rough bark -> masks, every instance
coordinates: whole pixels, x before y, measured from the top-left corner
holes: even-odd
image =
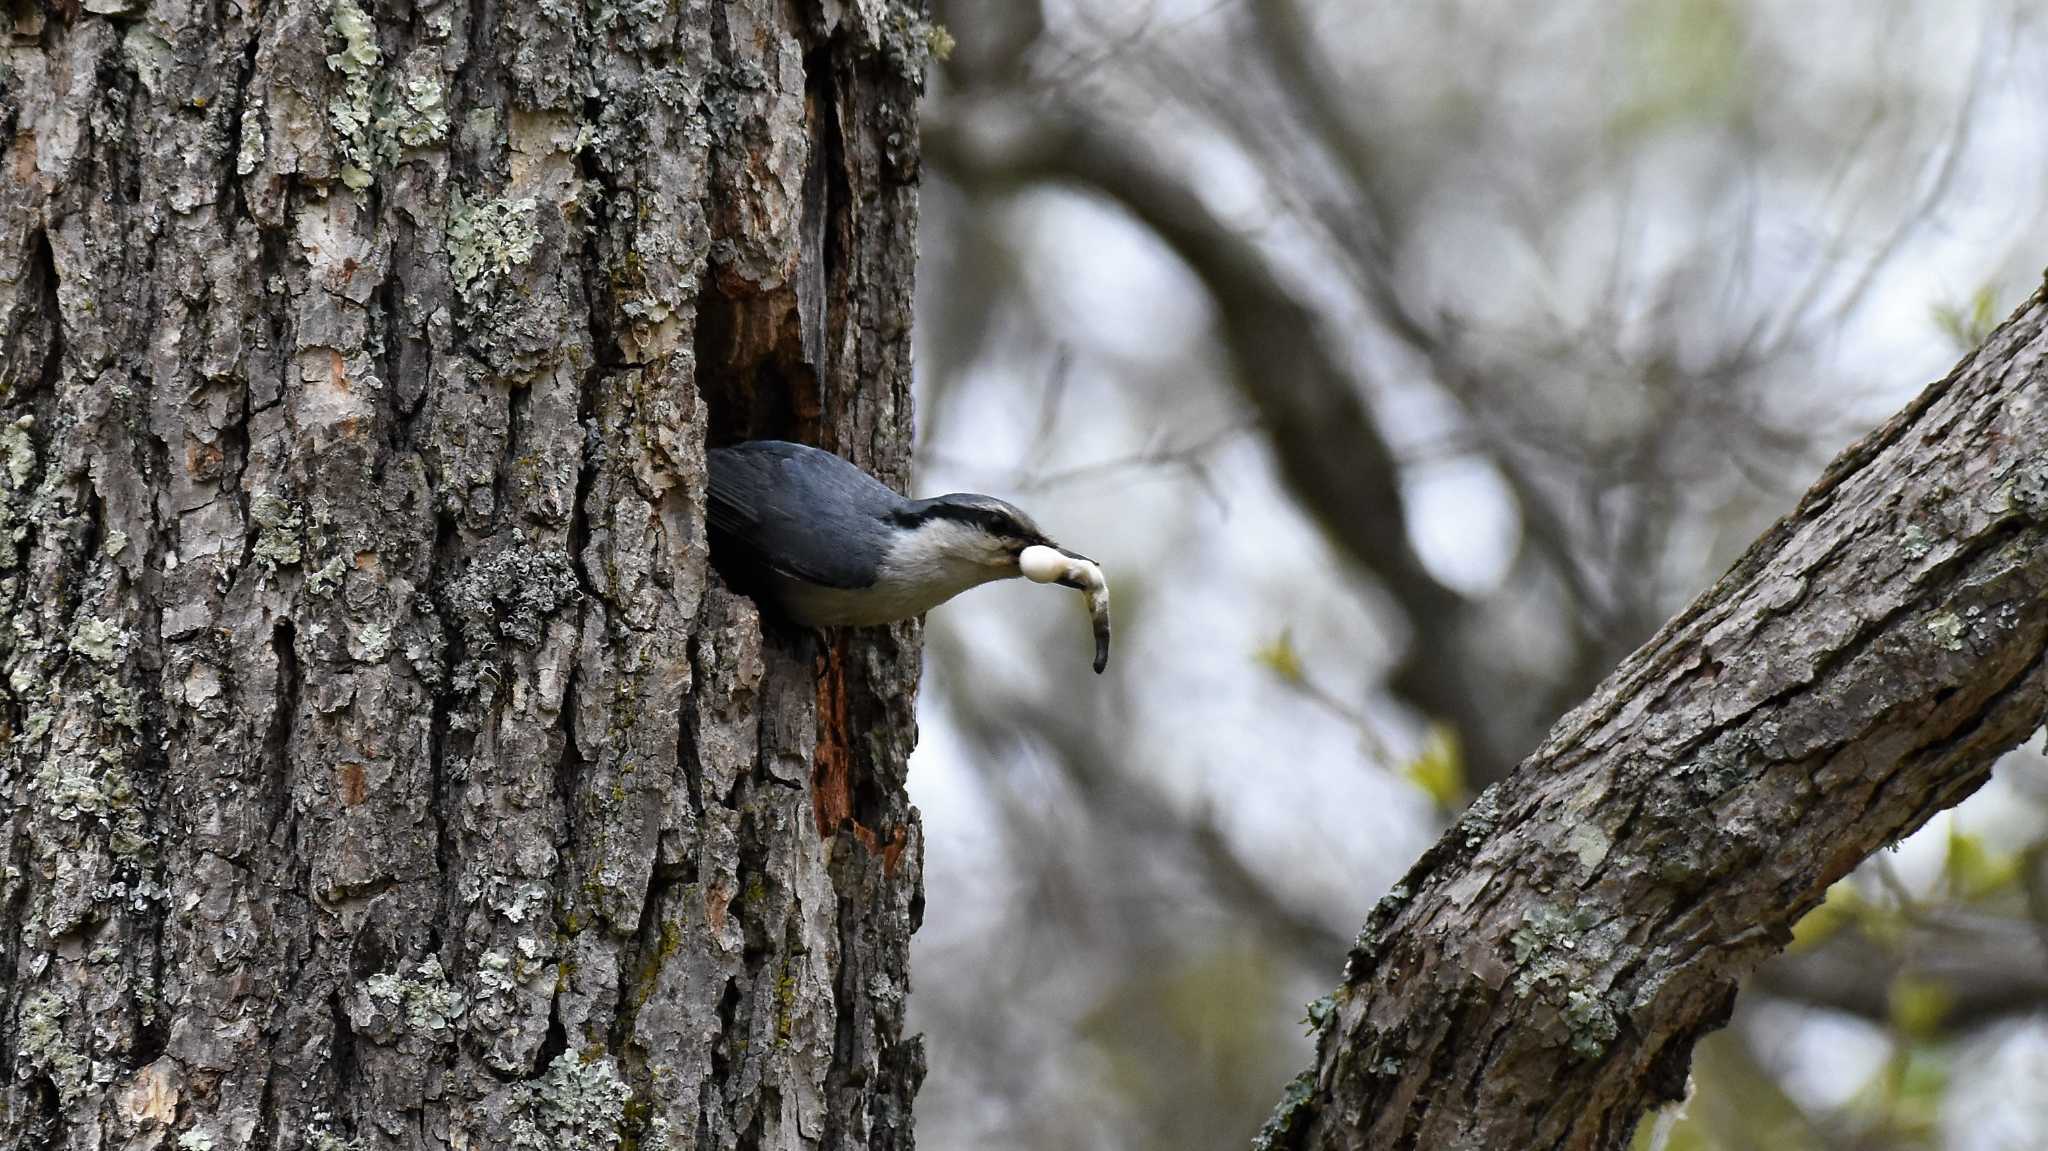
[[[2048,298],[2041,294],[1902,414],[1839,457],[1798,506],[1707,592],[1623,663],[1510,778],[1486,792],[1378,907],[1353,948],[1340,990],[1311,1008],[1319,1052],[1262,1135],[1263,1145],[1290,1148],[1622,1148],[1646,1106],[1683,1095],[1694,1040],[1726,1020],[1740,980],[1788,942],[1791,925],[1860,860],[1979,786],[1997,756],[2035,731],[2048,705],[2048,415]]]
[[[15,0],[0,11],[0,719],[5,868],[0,877],[0,1146],[76,1148],[905,1147],[923,1053],[902,1031],[908,938],[921,911],[919,827],[902,789],[917,671],[915,626],[840,640],[829,652],[761,621],[707,572],[701,513],[704,444],[759,433],[819,442],[900,481],[909,447],[908,334],[917,158],[912,113],[929,31],[916,5],[888,0],[607,2],[290,0],[255,5],[166,0]]]

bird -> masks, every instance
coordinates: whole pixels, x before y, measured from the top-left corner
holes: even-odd
[[[991,581],[1022,576],[1038,583],[1055,583],[1087,592],[1095,639],[1094,671],[1106,668],[1109,644],[1108,588],[1099,563],[1052,541],[1022,509],[995,497],[972,493],[951,493],[923,499],[907,499],[841,456],[816,447],[782,440],[750,440],[708,450],[707,523],[713,561],[728,582],[789,621],[808,627],[871,626],[917,617],[966,590]]]

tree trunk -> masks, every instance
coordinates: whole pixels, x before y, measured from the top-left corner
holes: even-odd
[[[1694,1040],[1727,1019],[1739,981],[1789,940],[1791,925],[1864,856],[1908,833],[1983,783],[1994,759],[2040,727],[2048,704],[2048,295],[2040,292],[2010,322],[1902,414],[1838,458],[1800,504],[1710,590],[1632,656],[1508,779],[1486,792],[1378,906],[1352,952],[1341,988],[1309,1011],[1319,1030],[1317,1064],[1296,1081],[1260,1141],[1267,1148],[1622,1149],[1647,1104],[1683,1095]]]
[[[1,790],[9,797],[0,911],[0,1146],[81,1148],[904,1147],[924,1054],[903,1032],[908,938],[921,912],[919,823],[902,790],[918,661],[914,625],[834,642],[768,626],[708,573],[702,519],[704,444],[762,434],[818,442],[900,482],[909,449],[908,336],[917,164],[913,110],[930,27],[902,0],[631,3],[101,0],[13,0],[0,13],[0,487]]]

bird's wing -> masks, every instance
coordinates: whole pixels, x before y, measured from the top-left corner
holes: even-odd
[[[794,579],[833,588],[860,588],[871,584],[886,544],[882,517],[901,498],[852,464],[824,450],[780,441],[754,441],[709,451],[708,523],[721,546],[741,554],[734,557]]]

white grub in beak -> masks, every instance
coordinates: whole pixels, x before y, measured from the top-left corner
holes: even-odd
[[[1110,635],[1109,595],[1106,578],[1096,563],[1049,546],[1035,545],[1025,548],[1019,555],[1019,567],[1025,577],[1039,583],[1057,583],[1082,590],[1086,594],[1095,641],[1094,669],[1099,675],[1106,668]]]

